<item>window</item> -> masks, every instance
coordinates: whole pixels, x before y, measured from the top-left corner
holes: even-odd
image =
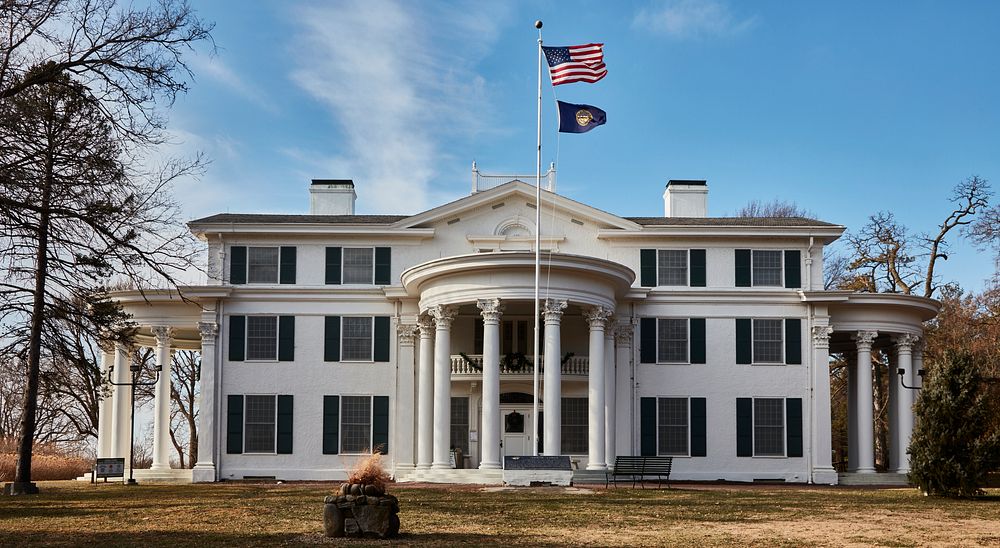
[[[674,398],[658,398],[658,455],[678,455],[685,456],[689,454],[689,445],[688,398],[672,397]]]
[[[658,250],[658,285],[663,286],[688,286],[688,250]]]
[[[783,286],[783,274],[782,251],[778,250],[752,250],[752,286],[772,286],[779,287]]]
[[[343,270],[342,279],[344,284],[373,284],[374,276],[374,248],[343,248]]]
[[[247,360],[277,360],[278,317],[274,316],[247,316]]]
[[[245,440],[244,453],[275,453],[276,427],[276,395],[247,395],[245,401]]]
[[[373,341],[373,317],[343,317],[342,334],[342,361],[372,361]]]
[[[753,410],[754,440],[754,456],[785,456],[784,418],[785,414],[783,398],[755,398]]]
[[[784,363],[782,334],[784,322],[780,319],[753,319],[753,363]]]
[[[341,414],[341,453],[361,453],[371,450],[372,436],[371,428],[372,424],[371,401],[371,396],[343,396]]]
[[[561,406],[562,423],[561,428],[562,446],[560,451],[564,454],[583,454],[588,452],[588,414],[588,398],[562,398]]]
[[[460,449],[465,455],[469,454],[469,397],[451,397],[451,428],[450,447]]]
[[[279,257],[279,247],[248,247],[248,279],[249,283],[278,283]]]
[[[658,342],[657,363],[688,363],[688,319],[660,318],[658,322]]]
[[[530,320],[501,320],[501,354],[519,353],[526,354],[529,352],[529,343],[533,337],[533,329]]]

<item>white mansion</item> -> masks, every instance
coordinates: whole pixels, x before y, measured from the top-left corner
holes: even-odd
[[[823,290],[823,248],[843,234],[843,226],[802,218],[709,218],[705,181],[670,181],[665,189],[663,217],[622,217],[545,190],[542,194],[542,314],[538,437],[533,436],[533,346],[535,187],[514,178],[492,179],[477,173],[469,196],[414,215],[356,215],[354,183],[343,180],[313,180],[310,215],[220,214],[190,222],[190,230],[208,246],[207,283],[173,290],[115,293],[140,326],[135,344],[153,347],[166,370],[173,349],[201,350],[199,458],[193,471],[172,471],[196,482],[267,477],[282,479],[342,479],[361,454],[377,447],[397,480],[499,483],[504,455],[569,455],[580,470],[604,470],[619,455],[672,455],[675,479],[838,483],[831,453],[830,352],[845,352],[856,358],[851,372],[849,469],[857,474],[874,473],[872,349],[890,349],[890,468],[900,474],[909,470],[905,450],[913,425],[912,407],[921,361],[922,324],[937,313],[936,301],[910,296]],[[101,404],[98,456],[128,457],[129,392],[121,387]],[[153,475],[169,467],[169,385],[161,381],[156,391]],[[128,378],[128,347],[106,352],[102,366],[122,382]]]

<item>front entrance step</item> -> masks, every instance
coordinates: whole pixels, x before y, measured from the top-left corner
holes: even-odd
[[[904,487],[910,485],[906,474],[890,473],[838,473],[839,484],[849,486],[893,486]]]
[[[606,472],[602,470],[591,470],[579,469],[573,471],[573,476],[572,481],[574,485],[583,484],[606,484]]]
[[[135,469],[133,475],[134,479],[140,483],[168,483],[179,484],[192,483],[192,470],[186,469],[150,470],[148,469]],[[77,481],[91,482],[91,473],[87,473],[77,479]],[[121,483],[126,480],[122,478],[108,478],[107,483],[116,482]],[[99,478],[97,483],[103,483],[105,479]],[[127,469],[124,477],[128,477]]]
[[[400,482],[452,483],[459,484],[470,484],[499,485],[503,483],[503,471],[499,469],[493,470],[465,469],[418,469],[416,470],[397,471],[395,481]]]

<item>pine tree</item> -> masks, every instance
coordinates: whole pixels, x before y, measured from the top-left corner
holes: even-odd
[[[1000,433],[991,427],[992,403],[988,397],[983,380],[971,355],[966,352],[948,352],[934,370],[921,391],[915,407],[916,425],[908,451],[911,456],[910,480],[926,494],[954,497],[970,497],[982,495],[987,473],[1000,464]]]

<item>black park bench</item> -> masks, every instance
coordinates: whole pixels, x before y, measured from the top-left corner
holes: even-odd
[[[672,456],[617,456],[613,469],[606,471],[606,487],[613,482],[617,488],[617,481],[619,477],[631,478],[633,489],[637,481],[641,485],[649,477],[655,476],[659,484],[665,480],[668,489],[672,462]]]

